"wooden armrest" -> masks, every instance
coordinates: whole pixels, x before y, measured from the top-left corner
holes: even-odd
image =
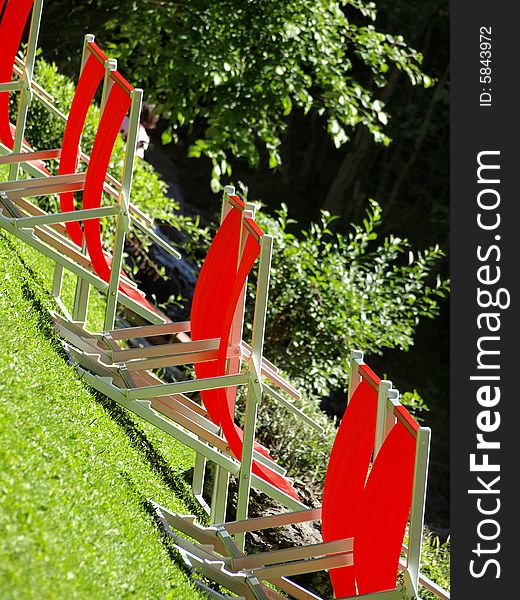
[[[128,360],[165,356],[173,356],[201,351],[213,350],[217,350],[220,342],[218,338],[203,340],[178,343],[154,345],[143,348],[134,348],[130,349],[113,351],[112,356],[115,362],[120,362]]]
[[[0,164],[8,164],[21,162],[25,162],[47,160],[59,158],[61,155],[61,149],[52,149],[54,150],[33,151],[18,153],[13,153],[6,155],[0,157]]]
[[[274,385],[280,389],[284,391],[290,396],[296,400],[301,400],[302,396],[287,380],[277,373],[272,372],[268,367],[264,367],[262,362],[261,371],[262,375],[267,379]]]
[[[220,525],[219,528],[224,528],[228,533],[233,535],[239,533],[255,531],[310,521],[320,519],[321,517],[321,507],[319,508],[313,508],[300,511],[285,513],[263,517],[252,518],[244,520],[230,522]]]
[[[159,356],[155,357],[135,359],[125,363],[127,369],[132,372],[146,370],[184,365],[212,361],[216,360],[218,356],[218,347],[206,349],[204,348],[192,350],[198,344],[207,344],[206,339],[199,342],[185,342],[170,345],[172,349],[190,344],[190,347],[181,352],[177,353],[173,350],[168,353],[164,353],[164,345]],[[237,354],[237,347],[228,346],[226,358],[234,358]]]
[[[140,326],[126,328],[122,329],[112,330],[105,332],[104,335],[113,339],[114,340],[125,340],[137,338],[143,338],[167,335],[172,335],[176,333],[190,331],[191,329],[191,321],[182,321],[184,322],[168,323],[158,325]]]
[[[251,570],[274,564],[278,564],[290,561],[315,558],[340,553],[352,553],[353,549],[353,537],[328,542],[325,542],[296,547],[288,548],[248,555],[240,557],[232,558],[230,562],[233,568],[237,570]]]
[[[283,377],[279,373],[279,369],[272,363],[264,357],[262,357],[261,370],[262,375],[277,387],[284,391],[293,398],[297,400],[301,400],[301,394]],[[249,360],[251,353],[251,349],[250,345],[243,341],[241,342],[242,358],[245,361]]]
[[[158,397],[163,397],[178,393],[190,393],[208,389],[234,387],[247,384],[249,377],[245,374],[241,373],[234,375],[225,375],[194,380],[184,381],[179,381],[172,383],[165,383],[161,385],[151,386],[147,388],[134,388],[126,390],[125,396],[130,400],[138,399],[143,400]]]
[[[25,197],[49,195],[66,191],[78,191],[84,188],[86,173],[79,173],[70,175],[61,175],[46,177],[41,177],[25,180],[19,180],[0,183],[0,192],[4,192],[12,195]]]

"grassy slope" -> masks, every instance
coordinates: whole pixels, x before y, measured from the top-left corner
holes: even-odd
[[[193,453],[113,404],[94,397],[67,363],[53,334],[45,309],[53,305],[48,293],[51,271],[47,260],[0,231],[0,597],[5,600],[12,598],[154,598],[189,599],[201,597],[172,558],[171,549],[150,512],[146,499],[151,498],[182,512],[193,512],[192,500],[182,473],[192,467]]]

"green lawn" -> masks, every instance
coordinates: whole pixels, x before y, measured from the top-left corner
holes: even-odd
[[[175,441],[107,400],[95,397],[78,378],[66,359],[54,335],[46,309],[54,305],[49,294],[51,266],[45,258],[0,231],[0,597],[4,600],[12,599],[135,598],[144,599],[169,598],[173,600],[203,598],[175,560],[175,554],[152,515],[147,499],[151,498],[182,513],[193,512],[197,509],[184,475],[193,465],[193,454]]]

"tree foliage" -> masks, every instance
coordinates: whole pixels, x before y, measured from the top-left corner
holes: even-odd
[[[222,0],[216,3],[205,0],[146,0],[138,3],[128,0],[91,0],[82,8],[74,7],[68,17],[74,21],[103,23],[105,42],[111,53],[132,70],[132,80],[145,88],[148,97],[156,101],[162,114],[169,117],[171,128],[164,137],[167,142],[182,125],[201,125],[203,134],[191,145],[190,156],[207,155],[213,159],[213,187],[218,187],[218,179],[230,169],[228,160],[231,156],[247,158],[251,165],[258,165],[262,153],[267,153],[270,167],[279,166],[281,140],[287,126],[287,117],[296,106],[306,112],[313,108],[326,117],[328,131],[338,148],[349,139],[349,132],[359,124],[364,125],[378,142],[389,142],[383,128],[389,117],[372,89],[384,86],[392,65],[404,71],[412,82],[428,86],[432,82],[420,69],[422,56],[406,44],[402,36],[381,33],[374,28],[375,4],[364,0],[319,0],[295,2],[284,0]]]
[[[390,235],[378,242],[377,228],[381,223],[381,208],[373,200],[362,223],[353,225],[350,234],[331,233],[331,225],[336,218],[324,212],[320,223],[315,223],[296,236],[285,205],[274,218],[259,212],[260,222],[268,233],[274,236],[274,251],[270,285],[266,345],[268,356],[287,372],[292,379],[312,396],[324,396],[332,389],[343,388],[347,385],[349,352],[354,348],[364,349],[368,353],[381,353],[386,348],[399,348],[406,350],[412,345],[415,330],[420,318],[436,316],[438,309],[438,301],[447,289],[447,281],[432,276],[432,271],[442,254],[438,246],[414,253],[406,239]],[[207,231],[199,230],[197,222],[178,214],[176,205],[165,193],[165,186],[151,166],[142,161],[137,161],[132,199],[155,218],[165,220],[177,229],[188,233],[186,251],[193,257],[193,245],[207,245]],[[48,114],[36,101],[31,107],[31,120],[26,134],[35,148],[59,146],[64,125]],[[41,59],[37,66],[37,77],[46,89],[55,90],[56,101],[63,110],[68,111],[74,91],[74,84]],[[100,110],[94,106],[88,116],[84,144],[86,151],[91,146]],[[117,143],[112,159],[112,168],[115,176],[122,163],[122,143]]]
[[[384,349],[395,348],[406,350],[412,345],[416,328],[421,318],[431,318],[438,314],[439,302],[448,290],[448,281],[434,275],[434,270],[443,254],[437,245],[415,253],[407,240],[391,235],[378,241],[377,227],[381,224],[381,208],[373,200],[361,225],[352,225],[352,231],[346,235],[331,232],[330,226],[335,218],[324,212],[320,223],[316,223],[297,237],[291,233],[287,207],[283,207],[276,218],[261,216],[260,220],[266,231],[274,236],[274,249],[270,283],[266,340],[266,355],[280,367],[311,397],[323,397],[334,389],[347,389],[350,350],[361,349],[370,354],[382,354]]]

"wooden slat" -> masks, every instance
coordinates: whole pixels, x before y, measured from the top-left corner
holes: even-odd
[[[61,191],[61,186],[66,185],[80,185],[85,183],[86,173],[76,173],[69,175],[58,175],[54,176],[12,181],[0,183],[0,190],[9,193],[15,192],[18,195],[39,195],[52,194]]]
[[[325,556],[353,551],[353,538],[338,540],[325,543],[309,544],[304,546],[288,548],[254,554],[232,559],[230,564],[237,570],[243,569],[248,570],[279,563],[285,563],[289,561],[299,560],[321,556]]]
[[[107,332],[114,340],[125,340],[137,338],[156,337],[154,336],[172,335],[181,332],[190,331],[191,326],[190,321],[183,321],[185,322],[167,323],[159,325],[140,326],[114,330]]]
[[[254,570],[253,574],[262,579],[270,579],[274,577],[288,577],[299,574],[313,572],[345,566],[350,566],[354,563],[352,553],[346,553],[344,554],[337,554],[320,558],[297,561],[287,564],[264,567]]]
[[[216,360],[218,356],[218,349],[212,350],[203,350],[173,355],[161,356],[157,358],[148,358],[132,360],[126,363],[126,367],[129,371],[134,372],[153,369],[165,368],[189,364],[197,364],[203,362],[207,362]],[[226,358],[234,358],[236,349],[230,345],[227,350]]]
[[[321,508],[314,508],[305,510],[260,517],[252,518],[244,520],[225,523],[222,527],[226,529],[229,534],[234,534],[260,530],[316,520],[321,518]]]
[[[35,235],[61,253],[74,261],[81,266],[89,270],[92,270],[91,261],[78,250],[74,250],[69,244],[52,233],[50,229],[41,227],[36,227],[34,230]]]
[[[205,425],[187,415],[177,409],[181,406],[173,402],[164,402],[159,398],[153,398],[149,400],[153,409],[167,417],[176,423],[187,429],[201,439],[217,448],[228,456],[232,456],[227,441],[214,432],[207,429]]]
[[[239,374],[237,375],[227,375],[212,377],[196,380],[182,381],[154,386],[142,389],[131,389],[127,390],[125,395],[128,399],[161,397],[179,393],[189,393],[198,392],[202,390],[232,387],[247,384],[247,374]]]
[[[43,216],[48,214],[48,213],[33,203],[26,199],[22,197],[17,197],[15,203],[16,205],[23,209],[27,213],[32,216]],[[67,230],[65,225],[61,223],[51,224],[50,226],[59,233],[64,236],[68,238]]]
[[[142,348],[135,348],[115,351],[113,354],[113,361],[118,362],[135,359],[142,359],[154,357],[165,357],[192,353],[201,351],[218,350],[220,339],[216,338],[213,339],[201,340],[194,342],[187,342],[167,344],[153,345]]]
[[[17,153],[13,153],[0,157],[0,164],[9,164],[17,162],[30,162],[40,160],[48,160],[52,159],[59,158],[61,154],[61,149],[54,149],[52,150],[36,151]]]
[[[165,396],[164,399],[175,398],[178,402],[182,403],[192,411],[200,415],[205,418],[209,418],[207,411],[201,406],[188,397],[183,394],[176,394],[169,396]],[[151,385],[159,385],[164,382],[151,373],[146,371],[134,373],[133,377],[138,387],[145,387]]]

